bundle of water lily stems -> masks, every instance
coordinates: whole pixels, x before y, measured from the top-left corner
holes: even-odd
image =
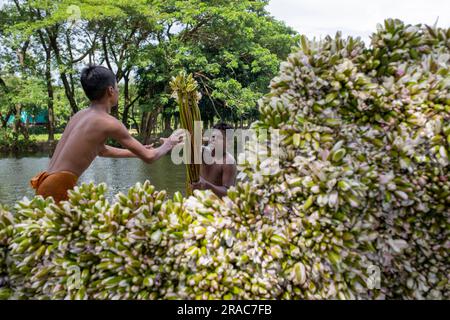
[[[194,130],[196,121],[201,126],[201,118],[198,103],[202,95],[197,91],[198,85],[191,73],[187,76],[185,72],[180,72],[177,76],[172,78],[170,85],[173,91],[173,97],[177,99],[180,116],[180,120],[182,128],[188,130],[191,138],[186,142],[190,144],[190,153],[185,154],[185,159],[191,161],[186,161],[187,175],[187,194],[192,194],[190,183],[194,183],[199,181],[200,169],[200,165],[197,161],[193,161],[201,155],[201,136],[198,140],[194,135]]]

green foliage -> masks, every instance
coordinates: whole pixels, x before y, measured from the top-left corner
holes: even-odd
[[[264,9],[266,1],[167,1],[160,10],[168,12],[161,24],[163,28],[158,34],[158,43],[150,45],[147,50],[150,64],[139,71],[139,82],[143,95],[164,95],[168,90],[166,83],[180,70],[186,70],[194,75],[199,84],[203,99],[199,102],[203,119],[219,117],[230,120],[244,116],[253,116],[257,101],[267,90],[267,86],[270,80],[276,73],[281,59],[285,58],[296,42],[295,32],[271,17]]]
[[[0,148],[3,149],[5,150],[3,151],[9,151],[14,145],[16,141],[13,131],[10,129],[3,129],[0,135]]]
[[[121,96],[118,109],[113,108],[112,114],[121,119],[128,126],[132,123],[148,131],[155,127],[155,123],[146,123],[145,119],[158,119],[153,115],[163,113],[166,119],[178,114],[174,101],[170,99],[169,79],[182,69],[193,73],[200,86],[203,97],[199,104],[203,118],[208,121],[218,117],[233,121],[240,119],[257,119],[257,100],[266,92],[269,81],[275,74],[280,61],[285,58],[296,41],[295,32],[272,18],[265,9],[268,1],[174,1],[147,0],[125,1],[102,1],[100,7],[97,1],[83,0],[72,1],[24,0],[15,1],[9,0],[2,9],[0,27],[0,60],[1,76],[10,77],[18,76],[25,81],[39,79],[36,83],[36,89],[42,85],[42,94],[48,94],[48,108],[54,107],[55,120],[54,127],[64,126],[72,114],[89,104],[81,89],[78,76],[83,66],[89,63],[105,65],[116,73],[119,84]],[[34,99],[34,95],[22,95],[20,99]],[[146,117],[152,111],[152,117]]]
[[[46,108],[47,98],[44,80],[34,77],[21,78],[17,77],[3,77],[7,88],[4,92],[1,97],[2,106],[1,107],[3,112],[12,108],[17,105],[21,105],[23,109],[32,112],[39,112]]]

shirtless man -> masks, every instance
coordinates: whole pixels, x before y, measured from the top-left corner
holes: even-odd
[[[226,129],[232,129],[232,127],[224,123],[214,125],[209,144],[203,151],[203,163],[201,166],[200,175],[200,179],[198,182],[191,185],[192,189],[204,190],[208,189],[213,191],[217,196],[221,197],[226,196],[228,189],[235,184],[237,169],[235,160],[231,154],[226,151]],[[213,159],[213,161],[206,161],[205,158]],[[216,151],[221,153],[216,153]],[[212,162],[212,164],[207,164]]]
[[[109,114],[112,107],[118,105],[119,91],[115,76],[109,69],[101,66],[91,66],[82,70],[81,77],[81,83],[84,91],[90,101],[90,106],[74,115],[69,122],[49,164],[48,170],[37,175],[31,181],[31,185],[36,190],[36,194],[45,197],[53,197],[56,202],[68,199],[68,190],[74,188],[79,178],[97,156],[116,158],[138,157],[147,163],[154,162],[172,150],[172,148],[180,142],[182,138],[180,134],[174,134],[170,137],[161,139],[162,145],[155,149],[143,145],[131,136],[125,126],[118,120]],[[105,145],[108,137],[118,141],[126,150]]]

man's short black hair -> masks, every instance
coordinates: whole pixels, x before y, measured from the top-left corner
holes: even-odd
[[[84,91],[86,95],[91,101],[98,100],[103,97],[108,87],[112,86],[114,87],[116,83],[116,78],[113,72],[107,68],[102,66],[93,65],[87,67],[82,70],[81,75],[81,83]]]
[[[215,124],[213,127],[213,129],[215,129],[225,132],[227,131],[225,130],[232,129],[234,128],[230,125],[224,122],[222,122]]]

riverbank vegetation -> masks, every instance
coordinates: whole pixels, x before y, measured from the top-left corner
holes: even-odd
[[[268,91],[269,82],[277,72],[280,61],[284,60],[298,41],[298,37],[292,29],[271,17],[265,8],[269,1],[206,1],[196,0],[180,1],[140,0],[121,2],[106,0],[100,6],[89,1],[8,0],[2,9],[0,17],[0,131],[13,137],[10,141],[16,149],[31,141],[30,132],[36,125],[44,129],[48,142],[57,139],[56,134],[62,132],[71,115],[88,105],[79,82],[79,72],[86,64],[101,64],[108,67],[116,74],[121,96],[118,108],[112,109],[112,114],[119,119],[130,129],[134,130],[143,143],[148,143],[155,136],[168,133],[180,126],[179,114],[169,86],[170,79],[182,70],[193,74],[198,83],[202,98],[199,105],[205,127],[210,127],[215,121],[224,120],[240,127],[247,126],[258,118],[257,100]],[[44,111],[45,121],[37,124],[22,115],[36,115]]]

